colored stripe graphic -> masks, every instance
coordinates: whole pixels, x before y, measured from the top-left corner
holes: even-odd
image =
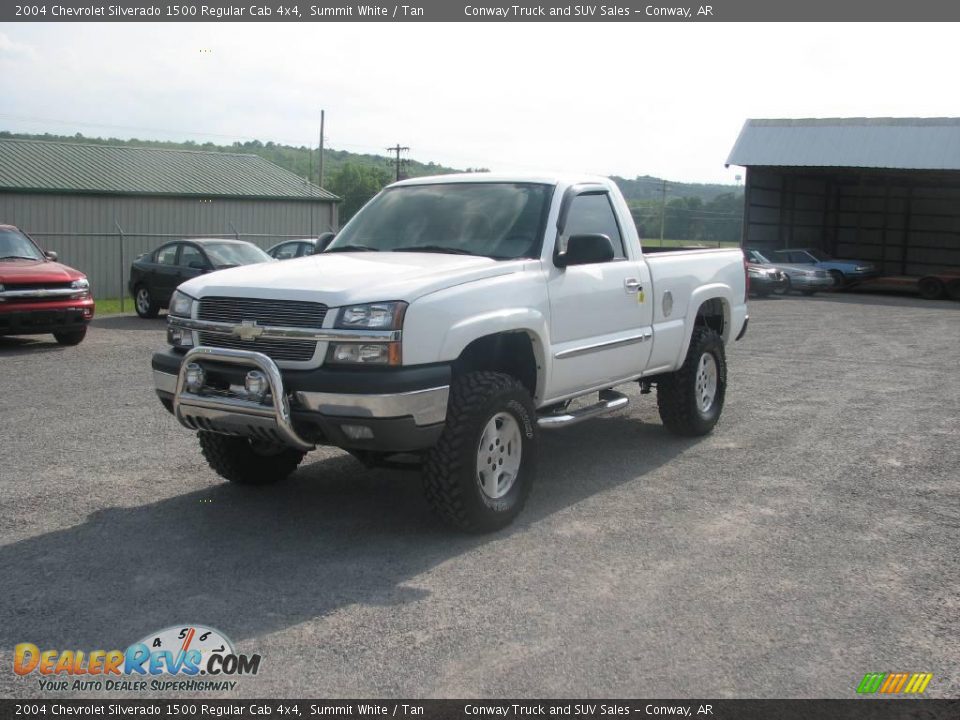
[[[896,694],[900,693],[917,694],[923,693],[932,679],[933,673],[866,673],[855,691],[861,694],[871,694],[875,693],[888,694]]]
[[[857,693],[870,694],[877,692],[887,673],[866,673],[857,689]]]

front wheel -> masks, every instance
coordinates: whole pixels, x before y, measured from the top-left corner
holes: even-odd
[[[210,467],[226,480],[237,484],[254,485],[268,484],[284,479],[295,471],[306,453],[292,448],[250,440],[244,437],[231,436],[207,431],[199,431],[197,435],[200,443],[201,450]]]
[[[429,505],[444,521],[460,529],[475,532],[490,532],[506,526],[520,513],[531,491],[536,469],[538,437],[535,411],[529,394],[520,382],[508,375],[486,371],[466,374],[452,384],[445,428],[436,446],[428,452],[423,471],[424,492]]]
[[[54,337],[58,344],[66,346],[74,346],[82,342],[86,335],[87,329],[88,328],[84,327],[78,330],[62,331],[53,333]]]
[[[829,273],[833,281],[835,290],[839,290],[844,289],[847,285],[847,281],[846,277],[843,272],[836,270],[830,270]]]
[[[688,352],[682,367],[659,381],[657,388],[657,401],[660,417],[667,429],[676,434],[684,436],[701,436],[710,432],[718,421],[723,408],[727,379],[727,371],[723,341],[720,335],[714,330],[702,326],[695,328]]]
[[[780,295],[786,295],[790,292],[791,288],[791,281],[789,276],[785,276],[783,281],[775,288],[774,292]]]
[[[139,317],[149,319],[157,317],[160,308],[154,299],[149,289],[146,285],[138,285],[135,291],[135,309]]]

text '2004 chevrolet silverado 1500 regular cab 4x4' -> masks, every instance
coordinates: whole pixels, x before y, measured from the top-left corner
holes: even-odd
[[[181,285],[169,304],[168,351],[155,354],[152,365],[158,396],[183,425],[196,431],[207,462],[226,479],[240,483],[266,483],[290,474],[314,445],[337,445],[368,463],[420,460],[428,503],[447,521],[466,530],[492,530],[508,524],[522,508],[534,480],[539,432],[623,407],[629,399],[612,388],[637,380],[645,391],[656,385],[659,413],[667,428],[685,436],[710,432],[722,410],[727,379],[724,345],[746,331],[745,272],[741,250],[712,249],[644,254],[627,206],[615,184],[605,178],[518,178],[483,174],[425,178],[394,183],[371,200],[343,229],[324,253],[280,263],[241,267],[198,277]]]

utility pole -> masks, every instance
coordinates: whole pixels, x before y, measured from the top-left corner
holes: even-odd
[[[662,181],[662,195],[661,212],[660,235],[660,247],[663,247],[664,235],[665,219],[666,199],[667,183],[664,178]]]
[[[402,161],[401,160],[400,153],[409,151],[411,148],[404,146],[397,145],[386,149],[390,152],[395,153],[395,177],[398,182],[400,179],[400,173]]]
[[[325,111],[321,110],[320,130],[319,147],[319,163],[318,184],[322,189],[324,181],[324,135]]]

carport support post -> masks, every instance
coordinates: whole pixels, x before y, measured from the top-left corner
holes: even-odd
[[[119,245],[119,289],[120,311],[123,314],[125,307],[125,295],[123,279],[124,261],[124,232],[115,219],[115,225],[118,231]]]

